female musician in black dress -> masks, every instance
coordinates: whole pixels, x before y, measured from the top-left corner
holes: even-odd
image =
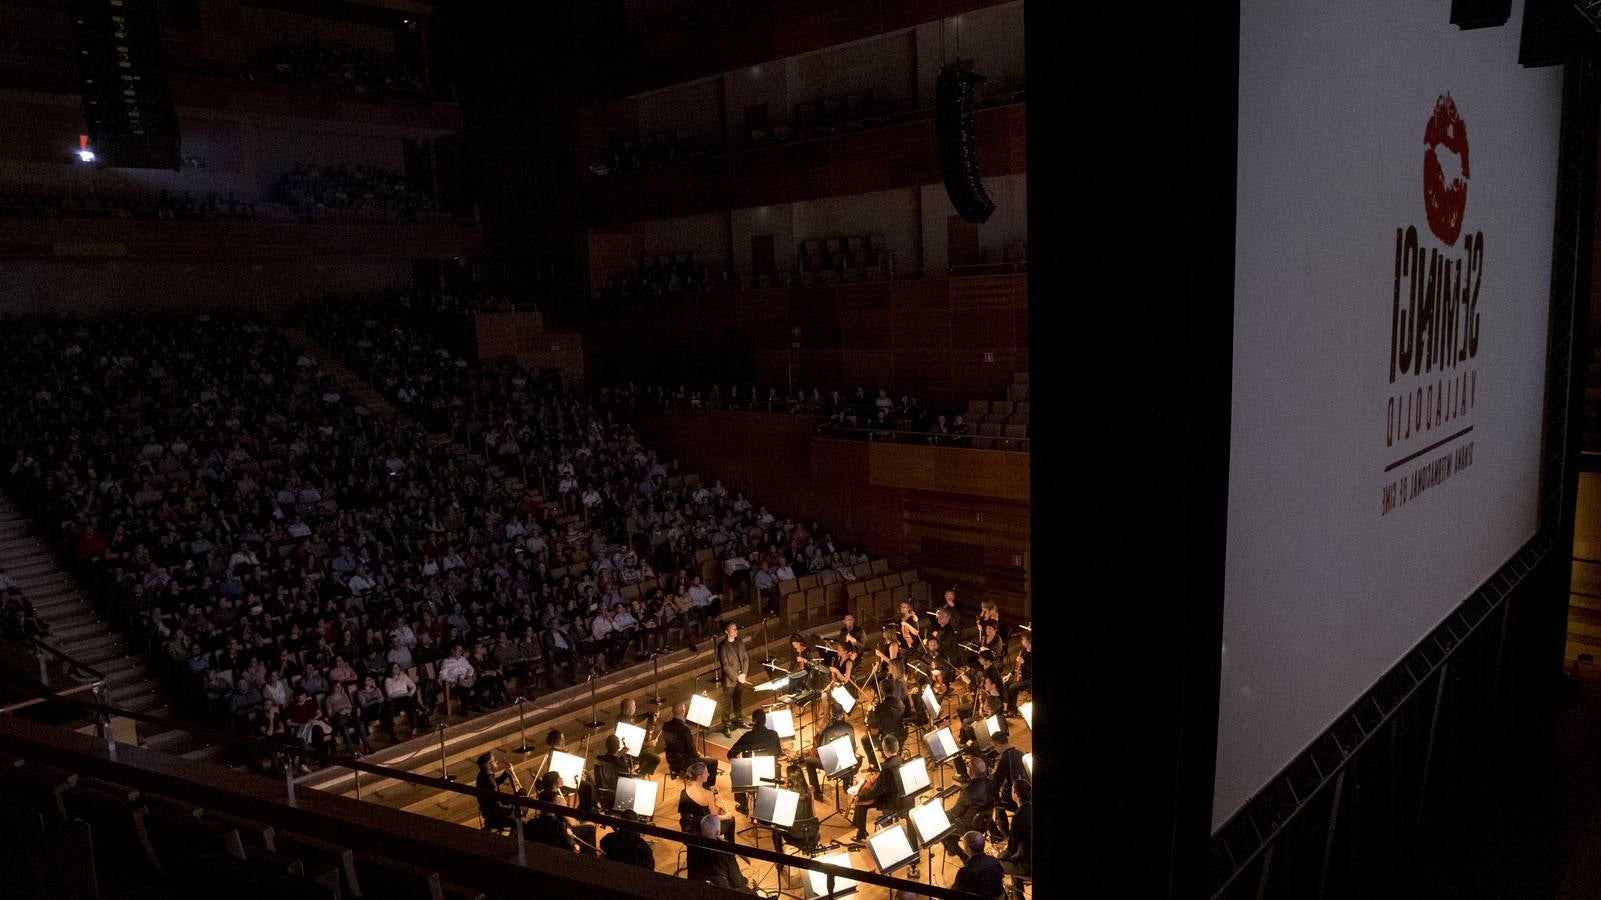
[[[711,813],[722,817],[724,837],[732,842],[734,838],[734,818],[719,801],[715,787],[710,784],[710,770],[704,761],[696,761],[689,766],[685,774],[685,784],[678,803],[681,831],[698,834],[701,820]]]

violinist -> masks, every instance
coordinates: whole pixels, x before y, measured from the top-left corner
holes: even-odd
[[[884,757],[879,771],[868,775],[855,796],[851,823],[857,828],[852,840],[859,842],[867,840],[866,821],[869,809],[877,807],[891,809],[902,801],[898,796],[900,788],[898,773],[901,761],[899,740],[890,734],[882,739]]]
[[[499,763],[491,752],[484,752],[477,759],[478,772],[475,785],[481,791],[498,792],[499,786],[511,782],[514,794],[522,796],[524,792],[513,769]],[[512,809],[506,805],[492,799],[478,797],[478,804],[485,831],[512,827],[514,820]]]
[[[708,815],[722,816],[722,833],[726,840],[734,841],[734,822],[729,809],[720,802],[716,789],[710,784],[711,773],[705,761],[698,760],[690,764],[684,776],[684,783],[678,806],[681,830],[690,833],[696,833],[700,822]]]
[[[920,618],[908,600],[904,600],[899,603],[898,624],[898,639],[902,650],[908,651],[916,649],[921,644],[921,627]]]
[[[842,619],[841,628],[836,640],[849,644],[859,651],[865,646],[865,634],[863,628],[857,623],[854,614],[846,613]]]
[[[1005,640],[1000,636],[998,620],[983,620],[978,645],[980,651],[988,651],[992,660],[999,660],[1004,657],[1005,647]]]
[[[856,646],[843,640],[835,643],[835,659],[830,666],[833,685],[849,685],[854,677],[857,658]]]
[[[1023,630],[1020,637],[1022,647],[1016,656],[1014,665],[1007,675],[1005,681],[1007,716],[1019,717],[1018,700],[1019,694],[1026,691],[1032,695],[1032,636],[1030,631]]]
[[[638,725],[646,730],[646,735],[643,748],[624,748],[627,752],[624,758],[629,759],[638,776],[649,777],[654,773],[661,760],[654,748],[657,736],[655,730],[658,719],[658,712],[638,713],[635,698],[624,698],[620,705],[618,721]]]
[[[950,683],[954,678],[955,668],[941,648],[940,633],[931,633],[924,643],[923,656],[930,684],[936,697],[943,702],[950,689]]]

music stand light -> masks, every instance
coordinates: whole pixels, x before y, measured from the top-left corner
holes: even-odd
[[[795,739],[796,731],[793,713],[789,708],[775,708],[766,711],[766,725],[773,730],[781,740]]]
[[[703,694],[696,694],[691,696],[688,709],[686,713],[686,720],[702,727],[710,727],[716,712],[718,701]]]
[[[644,728],[630,723],[619,721],[615,728],[615,733],[621,742],[623,752],[637,756],[643,750],[646,739],[646,732]]]
[[[855,896],[856,880],[837,875],[833,880],[833,893],[829,893],[829,875],[812,870],[806,870],[804,881],[804,900],[817,900],[817,898],[836,898],[842,900]],[[833,853],[812,857],[815,861],[848,869],[854,867],[854,863],[848,851],[840,851]]]
[[[923,736],[930,758],[930,762],[936,766],[941,765],[959,753],[961,749],[949,726],[944,727],[927,733]]]
[[[1030,701],[1019,705],[1018,710],[1024,720],[1026,725],[1032,730],[1032,719],[1033,703]]]
[[[836,685],[830,692],[830,696],[839,704],[846,715],[849,715],[857,701],[843,685]]]
[[[776,829],[786,829],[792,827],[794,823],[800,794],[794,791],[765,784],[758,787],[751,815],[752,820]]]
[[[936,721],[940,718],[941,710],[941,704],[930,685],[924,685],[921,694],[921,699],[927,713],[930,722]]]
[[[942,840],[955,828],[945,811],[943,798],[936,797],[911,809],[909,816],[920,843],[924,846],[930,846]]]
[[[764,784],[771,782],[776,778],[776,758],[771,756],[755,756],[730,759],[732,791],[736,793],[746,793],[755,791]]]
[[[913,848],[903,823],[897,823],[868,836],[868,848],[875,865],[882,874],[888,874],[916,859],[918,854]]]
[[[828,743],[817,747],[819,759],[823,766],[827,778],[835,778],[859,766],[852,744],[851,736],[843,735]]]
[[[921,757],[913,757],[909,760],[901,764],[896,770],[903,797],[912,798],[931,787],[931,782],[925,760]]]
[[[585,761],[583,757],[557,750],[553,750],[548,759],[548,770],[557,772],[561,777],[562,783],[574,789],[578,788],[581,779]]]
[[[657,801],[658,783],[653,779],[643,779],[632,777],[620,777],[615,788],[614,811],[631,812],[639,816],[647,818],[653,817]]]

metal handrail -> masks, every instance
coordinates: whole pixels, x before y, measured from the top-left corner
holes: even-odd
[[[103,682],[107,676],[102,672],[78,660],[61,650],[33,636],[25,636],[22,642],[31,647],[43,650],[53,656],[67,667],[89,677],[92,682]]]
[[[819,862],[811,858],[773,851],[756,846],[732,845],[723,841],[604,814],[495,791],[486,791],[449,781],[302,747],[289,748],[266,740],[124,709],[105,702],[88,702],[53,691],[31,688],[41,701],[54,701],[95,713],[103,726],[104,717],[113,715],[184,731],[197,737],[251,749],[252,754],[277,753],[312,759],[324,764],[374,774],[399,781],[530,810],[593,823],[717,852],[734,853],[749,860],[812,871],[896,890],[908,890],[937,900],[970,900],[974,894],[950,888]]]

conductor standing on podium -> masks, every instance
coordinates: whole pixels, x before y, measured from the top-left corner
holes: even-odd
[[[723,706],[722,733],[726,737],[731,735],[731,727],[745,727],[742,711],[748,661],[745,644],[738,637],[738,626],[736,622],[730,621],[725,624],[725,638],[716,644],[715,652],[723,687]]]

